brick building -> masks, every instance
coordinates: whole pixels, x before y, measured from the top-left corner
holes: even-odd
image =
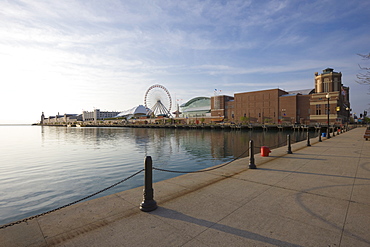
[[[211,104],[212,108],[211,111],[211,116],[223,116],[226,120],[238,123],[244,122],[253,123],[281,123],[286,122],[290,123],[303,122],[301,123],[307,122],[309,115],[309,95],[304,95],[298,92],[294,92],[290,93],[280,89],[272,89],[267,90],[239,93],[235,94],[234,97],[226,96],[218,96],[212,97]]]
[[[350,114],[349,91],[349,87],[343,86],[342,81],[342,72],[336,72],[331,68],[326,68],[320,75],[317,71],[315,74],[315,92],[312,96],[310,100],[310,109],[311,113],[310,117],[311,123],[327,123],[328,109],[329,107],[329,123],[343,123],[349,121]]]
[[[216,119],[220,119],[237,123],[258,123],[262,124],[271,123],[298,123],[302,124],[317,123],[327,123],[327,94],[329,98],[330,118],[330,123],[343,123],[349,121],[349,88],[344,86],[341,82],[341,73],[335,72],[330,68],[326,68],[322,74],[315,72],[315,89],[309,89],[289,92],[279,89],[272,89],[252,92],[236,93],[234,96],[218,95],[211,98],[211,116]]]

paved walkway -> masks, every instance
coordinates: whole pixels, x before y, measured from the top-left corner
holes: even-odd
[[[307,147],[305,142],[292,145],[293,154],[286,154],[286,147],[273,150],[270,157],[255,156],[258,169],[248,170],[248,158],[236,161],[223,168],[210,172],[185,175],[154,184],[155,198],[159,206],[157,210],[149,213],[140,212],[139,207],[142,200],[142,187],[101,198],[81,203],[29,221],[0,230],[0,246],[192,246],[364,246],[370,246],[370,142],[363,139],[365,128],[358,128],[319,143],[317,138],[311,140],[312,147]]]

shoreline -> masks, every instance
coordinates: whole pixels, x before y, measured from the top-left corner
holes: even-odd
[[[265,124],[267,125],[259,124],[247,124],[243,125],[229,124],[127,124],[107,123],[109,124],[103,123],[95,124],[87,123],[83,123],[79,124],[70,125],[64,124],[31,124],[34,126],[40,126],[63,127],[81,127],[85,128],[90,127],[116,127],[139,128],[157,128],[180,129],[206,129],[229,130],[266,130],[284,131],[288,130],[309,131],[317,131],[321,130],[326,132],[328,126],[322,125],[283,125]],[[349,130],[347,128],[360,127],[365,125],[352,124],[350,125],[334,125],[330,126],[330,132],[341,130]]]

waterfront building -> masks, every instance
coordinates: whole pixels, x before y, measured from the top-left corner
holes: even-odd
[[[45,124],[65,124],[72,123],[80,121],[82,121],[82,115],[80,114],[66,114],[66,113],[62,115],[58,113],[58,114],[54,116],[50,116],[47,118],[45,118],[44,112],[42,112],[40,124],[42,125]]]
[[[219,121],[223,121],[225,119],[232,119],[234,122],[234,97],[225,95],[215,95],[215,96],[211,98],[211,112],[212,120],[215,122]]]
[[[138,118],[143,117],[149,115],[150,115],[151,110],[148,108],[142,105],[139,105],[130,109],[119,113],[116,117],[124,117],[128,120],[132,118]]]
[[[85,121],[93,121],[95,122],[99,120],[103,120],[109,118],[113,118],[117,116],[121,112],[114,111],[108,112],[110,111],[100,111],[100,109],[93,109],[95,110],[91,112],[85,111],[83,111],[82,116],[82,120]]]
[[[330,119],[330,123],[341,123],[348,122],[350,114],[349,91],[349,87],[344,86],[341,81],[342,74],[334,71],[332,68],[326,68],[322,74],[315,72],[315,89],[309,89],[293,91],[288,92],[281,89],[272,89],[250,92],[237,93],[233,96],[219,95],[211,97],[211,117],[224,121],[239,123],[254,123],[265,124],[272,123],[276,124],[291,123],[309,124],[310,123],[326,123],[327,119],[328,107],[329,107]],[[329,98],[329,106],[327,102],[327,94]]]
[[[310,117],[311,123],[327,123],[328,119],[328,110],[329,112],[329,120],[330,124],[337,123],[342,123],[349,122],[350,112],[349,91],[349,87],[344,86],[342,83],[342,72],[335,72],[333,68],[328,68],[324,69],[322,73],[315,72],[315,92],[312,96],[310,100],[310,110],[311,112]]]
[[[180,106],[181,116],[182,117],[186,118],[205,117],[209,117],[211,116],[210,111],[211,113],[211,98],[207,97],[197,97],[188,101]]]
[[[302,90],[298,92],[289,92],[279,89],[268,89],[270,90],[255,91],[251,92],[237,93],[232,97],[223,95],[211,97],[216,109],[212,109],[212,117],[223,117],[225,121],[230,121],[238,123],[257,123],[261,124],[274,123],[306,123],[309,117],[309,93],[313,90]]]
[[[284,94],[279,97],[279,116],[278,123],[282,124],[285,123],[289,123],[310,124],[310,111],[309,102],[313,92],[314,92],[314,89],[304,89],[306,90],[289,91],[288,94]]]

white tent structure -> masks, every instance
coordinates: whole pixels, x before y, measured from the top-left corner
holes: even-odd
[[[122,112],[117,115],[116,117],[126,117],[126,119],[130,119],[134,117],[138,117],[143,116],[150,114],[151,110],[142,105],[137,105],[139,106],[133,107],[133,108]]]

